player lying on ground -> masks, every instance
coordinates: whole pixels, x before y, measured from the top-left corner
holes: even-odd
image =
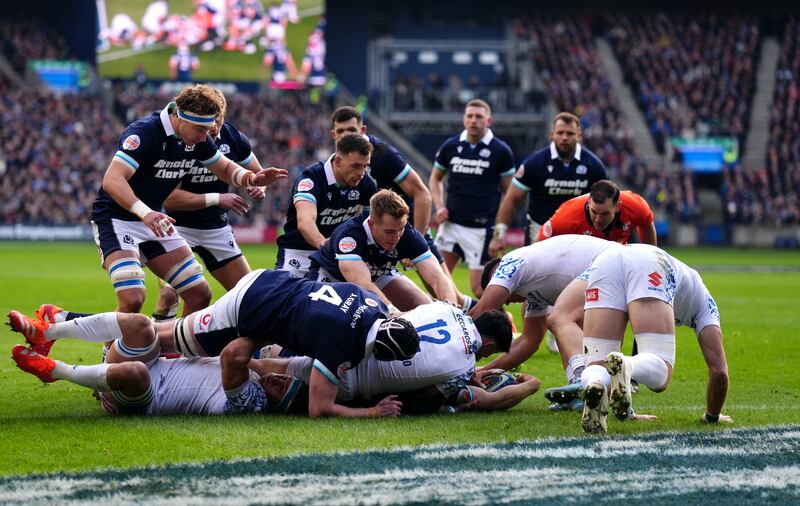
[[[154,324],[146,315],[134,314],[124,318],[116,313],[104,313],[78,318],[62,323],[33,320],[16,311],[9,313],[10,325],[35,346],[60,338],[77,338],[94,342],[114,341],[124,337],[123,331],[132,332],[148,343],[157,342],[161,352],[178,352],[189,357],[222,355],[222,362],[231,365],[231,375],[223,378],[223,385],[230,395],[244,402],[251,394],[244,388],[248,383],[248,376],[240,374],[242,363],[246,367],[254,351],[265,344],[276,343],[314,358],[314,370],[310,378],[311,391],[309,409],[311,415],[359,416],[347,408],[335,404],[336,388],[342,373],[373,353],[380,360],[405,360],[414,356],[419,346],[419,337],[412,324],[400,318],[388,319],[388,308],[370,293],[351,283],[326,284],[293,277],[286,271],[257,270],[249,274],[213,305],[179,320]]]
[[[519,402],[539,389],[539,382],[536,378],[526,375],[520,377],[518,387],[502,394],[493,392],[470,395],[469,384],[475,372],[476,360],[488,356],[497,351],[506,351],[511,341],[511,326],[504,313],[500,311],[485,312],[473,321],[458,308],[442,302],[433,302],[402,314],[402,318],[412,323],[420,335],[420,349],[413,358],[404,361],[382,362],[368,357],[340,378],[337,402],[350,402],[377,399],[389,394],[402,394],[404,414],[436,413],[447,400],[465,389],[467,398],[479,399],[476,409],[504,409]],[[302,378],[307,382],[313,369],[313,358],[297,356],[286,359],[274,359],[272,371]],[[482,387],[484,374],[472,384]],[[272,349],[270,353],[275,354],[278,350]],[[510,381],[516,383],[516,377]]]

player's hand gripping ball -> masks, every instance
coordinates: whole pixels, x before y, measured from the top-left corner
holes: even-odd
[[[484,377],[481,382],[485,390],[489,392],[495,392],[505,387],[516,383],[516,377],[511,373],[505,372],[500,374],[491,374]]]

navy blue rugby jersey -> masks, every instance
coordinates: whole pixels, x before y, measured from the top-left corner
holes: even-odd
[[[121,136],[115,158],[133,169],[134,173],[127,181],[137,197],[155,211],[160,211],[166,198],[194,166],[196,160],[205,165],[213,164],[222,156],[211,137],[207,136],[205,141],[191,146],[187,145],[176,136],[169,119],[169,104],[160,112],[155,112],[136,121],[127,127]],[[116,203],[113,199],[101,186],[92,207],[92,220],[116,218],[127,221],[139,221],[138,217]]]
[[[382,275],[390,273],[400,259],[411,258],[414,264],[433,256],[425,239],[411,224],[407,223],[401,239],[393,250],[388,251],[380,247],[375,241],[368,226],[369,210],[338,227],[330,237],[329,241],[318,251],[311,254],[312,264],[312,271],[317,264],[339,280],[345,280],[339,268],[339,260],[362,260],[370,270],[372,281],[376,280]]]
[[[356,187],[340,187],[336,180],[333,170],[333,156],[325,162],[320,162],[305,169],[294,184],[292,201],[289,205],[284,232],[277,240],[279,248],[310,250],[317,249],[306,242],[297,227],[297,214],[294,203],[303,200],[314,203],[317,208],[316,226],[324,237],[330,237],[336,227],[356,215],[360,206],[369,206],[369,200],[377,191],[376,181],[367,173]]]
[[[557,153],[555,143],[551,142],[549,146],[536,151],[525,159],[518,169],[512,182],[517,187],[529,194],[528,213],[532,220],[541,225],[551,218],[560,205],[573,197],[587,193],[593,183],[607,178],[605,165],[595,154],[578,144],[572,161],[566,167]]]
[[[243,167],[254,158],[249,138],[230,123],[224,122],[219,135],[215,140],[220,152]],[[191,211],[167,210],[167,214],[176,219],[175,225],[198,229],[214,229],[226,226],[228,222],[227,215],[227,210],[217,206],[212,206],[207,208]],[[222,181],[202,164],[195,164],[187,173],[181,181],[181,189],[195,194],[216,193],[226,193],[230,190],[228,183]]]
[[[442,144],[435,156],[434,170],[440,170],[448,173],[448,187],[445,204],[449,213],[449,221],[468,227],[485,227],[493,224],[501,197],[500,182],[502,177],[514,175],[515,164],[512,151],[506,143],[495,136],[488,128],[486,134],[476,146],[470,146],[465,129],[459,136],[451,137]]]
[[[413,198],[404,192],[399,185],[409,174],[413,170],[397,149],[379,138],[369,135],[368,138],[373,147],[373,151],[370,163],[370,175],[375,179],[379,189],[389,189],[400,195],[409,207],[409,221],[413,226],[414,202]]]
[[[246,291],[239,306],[237,331],[239,335],[273,342],[302,355],[315,358],[314,367],[327,376],[333,383],[337,383],[341,373],[357,365],[365,356],[368,333],[377,320],[388,318],[388,309],[377,296],[351,283],[322,283],[302,278],[293,278],[288,271],[264,270]]]

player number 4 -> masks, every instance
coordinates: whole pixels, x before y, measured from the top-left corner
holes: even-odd
[[[318,301],[321,300],[337,306],[344,302],[337,292],[329,285],[323,285],[318,291],[310,293],[308,296],[314,301]]]

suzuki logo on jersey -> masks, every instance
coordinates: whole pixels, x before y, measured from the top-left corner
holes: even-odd
[[[652,286],[657,287],[661,285],[662,283],[662,275],[656,272],[652,272],[654,273],[648,274],[649,282]]]
[[[491,164],[489,160],[480,160],[457,157],[453,157],[450,161],[451,172],[456,173],[478,175],[483,175],[485,169],[489,168]]]
[[[549,178],[545,180],[544,187],[548,189],[548,195],[554,196],[558,195],[577,196],[585,193],[588,185],[588,180],[560,180],[553,178]]]
[[[599,299],[599,291],[596,287],[591,289],[587,289],[585,293],[585,302],[597,302]]]

